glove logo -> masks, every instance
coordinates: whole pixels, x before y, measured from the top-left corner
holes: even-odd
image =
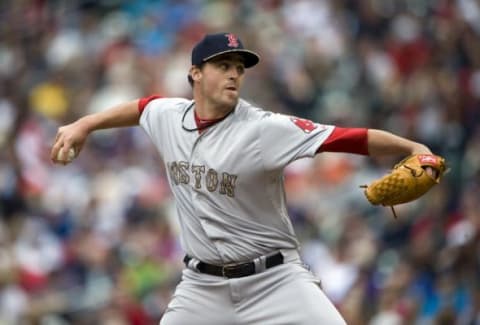
[[[426,163],[437,164],[437,160],[435,156],[429,155],[419,155],[418,158],[420,162],[420,163],[424,164]]]
[[[298,127],[308,134],[310,133],[318,127],[318,125],[317,125],[310,120],[300,118],[296,117],[291,117],[290,120]]]

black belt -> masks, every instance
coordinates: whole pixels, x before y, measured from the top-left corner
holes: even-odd
[[[236,278],[248,276],[257,273],[255,266],[255,262],[252,261],[243,263],[223,265],[224,266],[209,264],[201,261],[196,264],[195,268],[202,273],[229,278]],[[267,269],[284,263],[284,256],[279,252],[275,254],[265,258],[265,269]],[[190,256],[186,255],[183,260],[186,266],[188,266],[188,264],[192,259]]]

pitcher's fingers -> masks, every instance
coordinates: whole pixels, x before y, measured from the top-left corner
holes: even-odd
[[[52,162],[57,163],[58,161],[57,159],[59,151],[62,149],[63,145],[63,141],[59,140],[57,140],[53,146],[51,150],[51,154],[50,159],[51,157]]]
[[[428,166],[425,170],[426,170],[427,174],[434,179],[437,179],[438,175],[438,171],[437,170],[433,168]]]

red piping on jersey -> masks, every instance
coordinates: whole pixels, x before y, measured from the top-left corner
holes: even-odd
[[[138,104],[138,109],[141,115],[144,110],[147,104],[151,101],[155,99],[162,98],[162,96],[156,95],[153,95],[139,99]]]
[[[322,144],[318,149],[316,153],[325,152],[340,152],[358,154],[364,155],[368,155],[368,129],[364,128],[347,128],[335,127],[333,131],[327,139]]]

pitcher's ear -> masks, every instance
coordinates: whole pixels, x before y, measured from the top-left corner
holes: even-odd
[[[189,74],[189,80],[191,77],[192,81],[198,81],[201,75],[201,68],[194,65],[190,67]]]

